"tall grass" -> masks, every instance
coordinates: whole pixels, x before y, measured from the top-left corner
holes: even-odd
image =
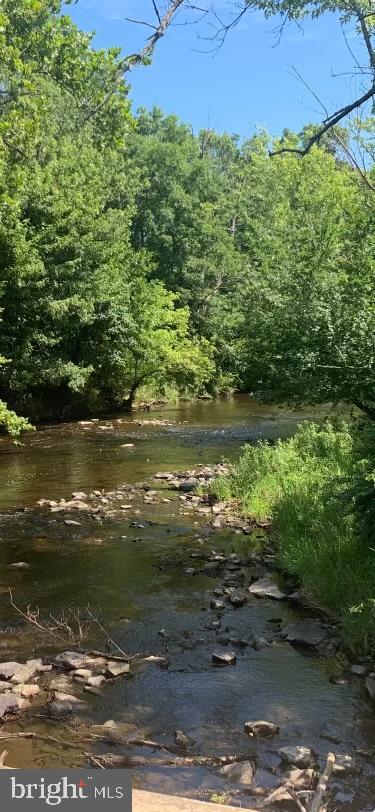
[[[363,493],[372,492],[371,464],[364,456],[364,437],[345,424],[340,426],[303,424],[292,439],[278,442],[275,446],[262,443],[254,447],[246,445],[232,475],[218,478],[213,485],[214,492],[222,499],[235,499],[248,515],[256,519],[271,518],[279,565],[300,579],[306,592],[320,605],[340,620],[345,641],[352,650],[359,653],[375,650],[375,551],[371,545],[359,510]]]

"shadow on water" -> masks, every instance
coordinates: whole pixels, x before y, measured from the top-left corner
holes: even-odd
[[[173,409],[102,421],[88,427],[77,424],[46,427],[26,439],[23,447],[13,449],[5,439],[0,443],[2,519],[0,523],[0,591],[2,660],[46,649],[46,643],[22,626],[10,608],[7,587],[11,587],[19,605],[38,604],[42,616],[57,612],[70,603],[101,611],[101,618],[121,647],[131,654],[162,654],[170,658],[167,670],[151,664],[134,666],[132,679],[120,679],[107,687],[102,697],[87,696],[87,717],[97,724],[113,719],[140,735],[171,745],[175,729],[181,729],[195,740],[194,753],[216,755],[235,753],[257,759],[257,784],[273,788],[280,780],[278,748],[287,744],[312,746],[322,765],[329,749],[354,755],[375,745],[375,714],[364,696],[363,682],[356,679],[341,687],[330,683],[328,660],[299,651],[277,640],[262,652],[249,647],[237,650],[237,664],[229,668],[214,668],[210,658],[217,645],[215,630],[206,627],[215,615],[210,608],[211,593],[222,581],[201,573],[188,578],[183,570],[197,564],[196,554],[203,549],[245,554],[256,541],[229,530],[218,533],[177,509],[175,503],[145,507],[141,528],[133,529],[128,518],[112,518],[101,523],[85,520],[80,527],[67,527],[56,515],[8,511],[9,506],[34,505],[38,498],[68,497],[73,489],[107,488],[150,478],[157,471],[234,457],[244,442],[290,435],[299,421],[312,415],[265,409],[244,396],[228,400],[189,404]],[[135,771],[135,783],[149,790],[191,794],[198,790],[204,795],[231,790],[217,769],[161,767],[157,752],[151,764]],[[228,606],[220,613],[221,631],[248,639],[252,633],[272,641],[277,619],[283,624],[296,616],[288,604],[253,598],[241,610]],[[372,809],[375,795],[374,764],[362,758],[360,777],[333,781],[332,788],[339,793],[335,808],[355,812]],[[78,765],[81,755],[40,742],[7,742],[10,764],[28,766]],[[243,734],[244,721],[263,718],[281,725],[278,739],[267,741],[252,740]],[[8,570],[9,563],[25,560],[31,567],[26,570]],[[243,794],[235,801],[250,806],[253,801]],[[325,738],[334,729],[335,745]],[[41,721],[39,730],[55,731]],[[134,442],[134,449],[121,447]],[[99,644],[97,637],[87,643]],[[165,421],[164,425],[145,421]]]

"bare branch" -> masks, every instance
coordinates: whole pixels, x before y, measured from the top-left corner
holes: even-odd
[[[107,105],[109,101],[116,92],[119,84],[125,74],[129,72],[135,67],[144,63],[146,59],[150,58],[159,40],[164,36],[174,17],[184,2],[184,0],[171,0],[167,10],[152,34],[147,41],[144,47],[139,52],[127,56],[118,63],[116,70],[109,79],[113,84],[100,103],[95,108],[90,110],[83,122],[84,125],[101,111]]]
[[[303,149],[295,148],[282,148],[278,150],[269,152],[270,157],[286,153],[298,154],[304,156],[308,154],[314,144],[318,143],[324,134],[335,127],[338,123],[348,116],[353,111],[363,106],[366,102],[375,97],[375,82],[370,89],[364,95],[357,99],[352,103],[340,109],[324,120],[323,124],[309,140],[307,144]]]

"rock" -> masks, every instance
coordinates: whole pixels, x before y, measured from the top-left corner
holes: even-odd
[[[367,677],[365,683],[366,689],[371,699],[371,700],[375,701],[375,678],[369,677]]]
[[[269,578],[265,577],[260,579],[252,584],[249,588],[249,592],[257,597],[262,597],[269,598],[277,600],[281,600],[287,598],[286,594],[282,592],[279,588],[276,583]]]
[[[19,686],[22,687],[21,694],[22,697],[27,698],[31,698],[37,695],[40,691],[40,689],[38,685],[34,684],[30,684],[30,685]]]
[[[101,686],[105,681],[105,677],[102,675],[99,675],[95,676],[90,676],[87,680],[87,686],[95,688],[100,688]]]
[[[16,562],[9,565],[10,570],[11,569],[26,569],[30,568],[30,564],[29,564],[25,562]]]
[[[28,659],[26,664],[29,666],[34,666],[39,674],[40,673],[48,672],[52,671],[52,665],[50,664],[44,664],[42,658],[36,658],[32,659]]]
[[[250,645],[250,641],[243,638],[237,637],[239,636],[232,636],[228,639],[230,644],[239,648],[244,648]]]
[[[107,663],[107,670],[111,677],[115,677],[123,675],[128,675],[130,672],[130,668],[129,663],[122,662],[118,661],[111,661]]]
[[[76,669],[74,672],[74,679],[78,679],[80,680],[87,681],[92,675],[92,671],[89,669],[84,668],[80,669]]]
[[[185,575],[190,577],[195,575],[196,574],[196,570],[193,568],[189,568],[185,569]]]
[[[358,676],[364,676],[368,673],[368,668],[364,665],[358,664],[353,664],[350,669],[351,674]]]
[[[297,645],[312,646],[317,646],[324,640],[327,635],[326,631],[319,622],[312,620],[305,620],[289,625],[281,630],[281,636],[289,642]]]
[[[71,681],[67,675],[62,674],[55,677],[50,682],[49,686],[51,690],[56,690],[64,692],[71,689],[72,685]]]
[[[174,730],[174,740],[176,745],[181,748],[186,749],[194,745],[195,741],[190,737],[186,735],[183,731],[179,730]]]
[[[122,448],[134,448],[135,444],[133,443],[126,443],[119,446]]]
[[[55,657],[55,661],[60,664],[70,669],[80,669],[85,667],[87,659],[86,655],[77,652],[71,651],[65,651]]]
[[[9,691],[10,686],[9,682],[4,681],[0,681],[0,693],[2,693],[5,691]]]
[[[70,715],[73,711],[73,706],[70,702],[66,701],[58,701],[54,700],[48,704],[48,712],[51,717],[55,718],[59,718]]]
[[[0,718],[4,717],[7,714],[16,713],[20,710],[28,707],[28,703],[24,705],[25,700],[23,700],[19,697],[10,693],[5,695],[0,696]]]
[[[84,492],[77,491],[72,493],[72,499],[75,500],[83,501],[87,499],[88,497],[86,493]]]
[[[184,493],[188,493],[193,491],[197,488],[198,482],[198,481],[195,477],[191,477],[191,478],[179,482],[178,489]]]
[[[354,760],[350,755],[342,754],[337,754],[333,768],[333,775],[339,776],[346,775],[355,775],[361,772],[360,768],[356,764]]]
[[[66,702],[74,706],[83,706],[85,703],[79,698],[71,694],[68,694],[63,692],[55,691],[54,698],[57,702],[62,702],[62,703]]]
[[[238,591],[233,592],[229,597],[229,601],[231,605],[237,608],[242,607],[247,601],[247,597],[245,593],[238,590]]]
[[[314,753],[311,748],[300,746],[287,746],[279,749],[278,753],[282,761],[297,767],[306,768],[315,762],[316,758]]]
[[[225,608],[225,605],[223,601],[213,599],[213,600],[210,601],[210,608],[216,610],[221,610]]]
[[[236,663],[236,654],[233,652],[214,652],[212,655],[212,662],[216,665],[231,665]]]
[[[252,762],[248,761],[243,761],[241,762],[235,762],[223,766],[220,770],[220,774],[226,778],[230,782],[251,786],[253,782],[255,773],[255,768]]]
[[[25,664],[20,666],[18,670],[15,672],[11,678],[11,682],[17,684],[23,684],[28,682],[37,674],[37,668],[33,665],[29,665]]]
[[[305,769],[294,769],[290,770],[285,778],[284,778],[282,783],[291,785],[296,790],[308,790],[313,788],[315,781],[315,771],[311,768],[307,768]]]
[[[13,660],[8,662],[0,663],[0,677],[4,678],[5,680],[9,679],[20,669],[21,665]]]
[[[253,645],[255,650],[257,651],[261,651],[269,647],[270,643],[263,637],[259,637],[254,639],[254,641]]]
[[[260,720],[255,721],[248,721],[244,723],[245,731],[249,736],[253,736],[259,738],[267,738],[272,737],[278,734],[280,730],[279,726],[271,722]]]
[[[63,521],[66,526],[82,526],[81,523],[75,520],[70,519],[67,519]]]
[[[64,503],[62,503],[58,506],[59,510],[76,510],[87,511],[92,510],[92,506],[89,505],[85,502],[81,500],[77,499],[72,500]]]

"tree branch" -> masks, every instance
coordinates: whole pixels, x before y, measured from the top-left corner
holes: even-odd
[[[375,82],[368,91],[352,103],[337,111],[330,116],[323,122],[323,126],[310,138],[307,144],[303,149],[295,148],[282,148],[278,150],[269,152],[270,157],[286,153],[298,154],[304,156],[308,154],[314,144],[318,143],[324,134],[335,127],[338,123],[348,116],[352,112],[360,107],[372,98],[375,98]]]
[[[153,33],[148,39],[144,47],[139,52],[127,56],[119,62],[114,73],[110,79],[114,83],[110,89],[99,104],[87,114],[83,122],[84,125],[101,111],[108,103],[111,98],[116,92],[119,83],[125,74],[129,72],[135,67],[143,64],[146,59],[151,57],[158,42],[165,34],[173,19],[179,9],[183,4],[185,0],[171,0],[171,1],[165,13],[161,18]]]

